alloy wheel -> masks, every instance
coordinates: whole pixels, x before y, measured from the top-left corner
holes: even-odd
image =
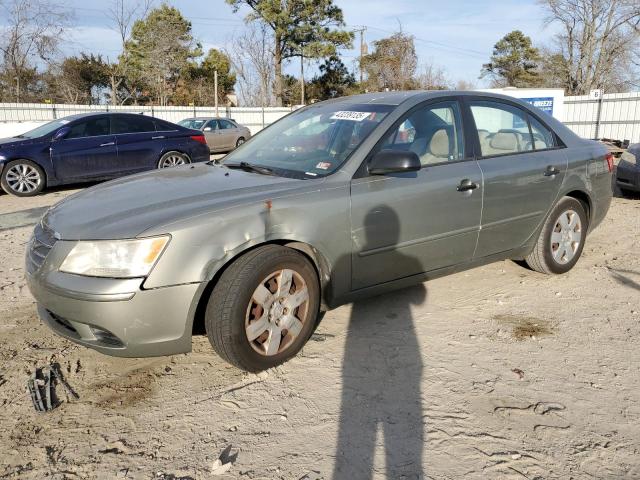
[[[292,269],[282,269],[271,274],[260,283],[253,293],[246,312],[245,323],[245,330],[247,339],[255,351],[264,356],[271,356],[281,353],[291,346],[302,330],[309,316],[309,294],[307,286],[302,276]]]
[[[188,163],[184,156],[177,154],[171,154],[163,159],[161,163],[160,168],[166,168],[173,167],[181,165],[184,165]]]
[[[41,176],[37,169],[28,164],[15,164],[8,169],[5,176],[7,185],[14,191],[20,193],[31,193],[36,191],[42,182]]]
[[[560,215],[555,224],[551,236],[551,252],[554,260],[560,264],[567,264],[574,258],[581,244],[583,232],[582,225],[579,214],[573,210],[566,210]]]

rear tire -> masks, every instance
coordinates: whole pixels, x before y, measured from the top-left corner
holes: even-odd
[[[245,371],[258,372],[281,364],[295,355],[304,345],[312,334],[318,318],[320,294],[318,278],[314,268],[307,258],[294,250],[278,245],[266,245],[255,249],[242,256],[229,266],[220,277],[210,296],[205,313],[205,327],[210,342],[215,350],[223,359]]]
[[[524,259],[529,267],[541,273],[550,274],[563,274],[572,269],[580,257],[585,243],[588,226],[588,221],[584,207],[579,201],[571,197],[563,197],[552,210],[546,219],[533,251]]]
[[[158,163],[158,167],[159,169],[172,167],[189,164],[192,162],[189,156],[183,153],[175,151],[169,151],[162,155]]]
[[[44,189],[46,182],[46,177],[43,169],[35,163],[29,160],[22,159],[12,161],[4,166],[0,180],[0,185],[5,192],[12,195],[20,197],[26,197],[38,195]]]

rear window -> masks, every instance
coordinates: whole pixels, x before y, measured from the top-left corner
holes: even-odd
[[[177,124],[183,127],[193,129],[197,129],[197,130],[201,129],[204,124],[206,120],[198,119],[186,119],[179,122]]]
[[[139,116],[117,116],[112,119],[112,133],[116,134],[137,133],[151,132],[155,131],[155,125],[152,119],[141,115]]]

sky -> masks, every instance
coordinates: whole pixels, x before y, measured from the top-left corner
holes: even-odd
[[[482,65],[488,61],[494,44],[507,33],[515,29],[521,30],[537,44],[550,43],[556,27],[545,25],[545,11],[535,0],[496,0],[488,1],[466,0],[334,0],[335,4],[342,8],[348,29],[366,27],[365,40],[369,46],[369,51],[373,50],[372,42],[391,34],[399,29],[414,36],[420,64],[431,63],[444,69],[447,77],[453,84],[460,79],[472,82],[479,88],[487,85],[487,81],[478,79]],[[67,0],[66,4],[74,13],[69,38],[64,47],[65,53],[72,54],[83,51],[97,53],[114,60],[120,52],[120,39],[112,28],[107,13],[112,0]],[[192,24],[194,37],[200,42],[205,50],[224,47],[234,35],[243,29],[245,10],[234,13],[224,0],[172,0],[167,3],[177,7]],[[354,72],[360,39],[357,35],[353,49],[341,51],[344,63]],[[284,71],[297,75],[299,71],[299,61],[294,60]],[[314,67],[304,67],[309,76],[313,76]]]

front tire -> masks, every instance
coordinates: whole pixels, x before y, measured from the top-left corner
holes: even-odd
[[[158,163],[158,167],[159,169],[172,167],[189,164],[191,163],[189,156],[183,153],[175,151],[170,151],[162,155]]]
[[[304,345],[312,334],[318,317],[320,294],[318,278],[314,268],[307,258],[292,249],[276,245],[266,245],[255,249],[242,256],[228,267],[220,277],[211,294],[205,313],[205,326],[209,340],[216,352],[225,360],[243,370],[251,372],[261,371],[281,364],[295,355]]]
[[[236,142],[236,148],[237,148],[242,145],[245,141],[244,137],[240,137]]]
[[[581,256],[587,234],[588,220],[584,207],[579,201],[571,197],[563,197],[555,206],[545,221],[537,242],[532,251],[525,259],[528,266],[534,270],[547,274],[562,274],[571,270]]]
[[[44,189],[46,182],[45,174],[42,168],[34,162],[25,159],[23,160],[15,160],[10,162],[3,168],[0,180],[0,184],[5,192],[14,196],[23,197],[34,196],[40,193]]]

